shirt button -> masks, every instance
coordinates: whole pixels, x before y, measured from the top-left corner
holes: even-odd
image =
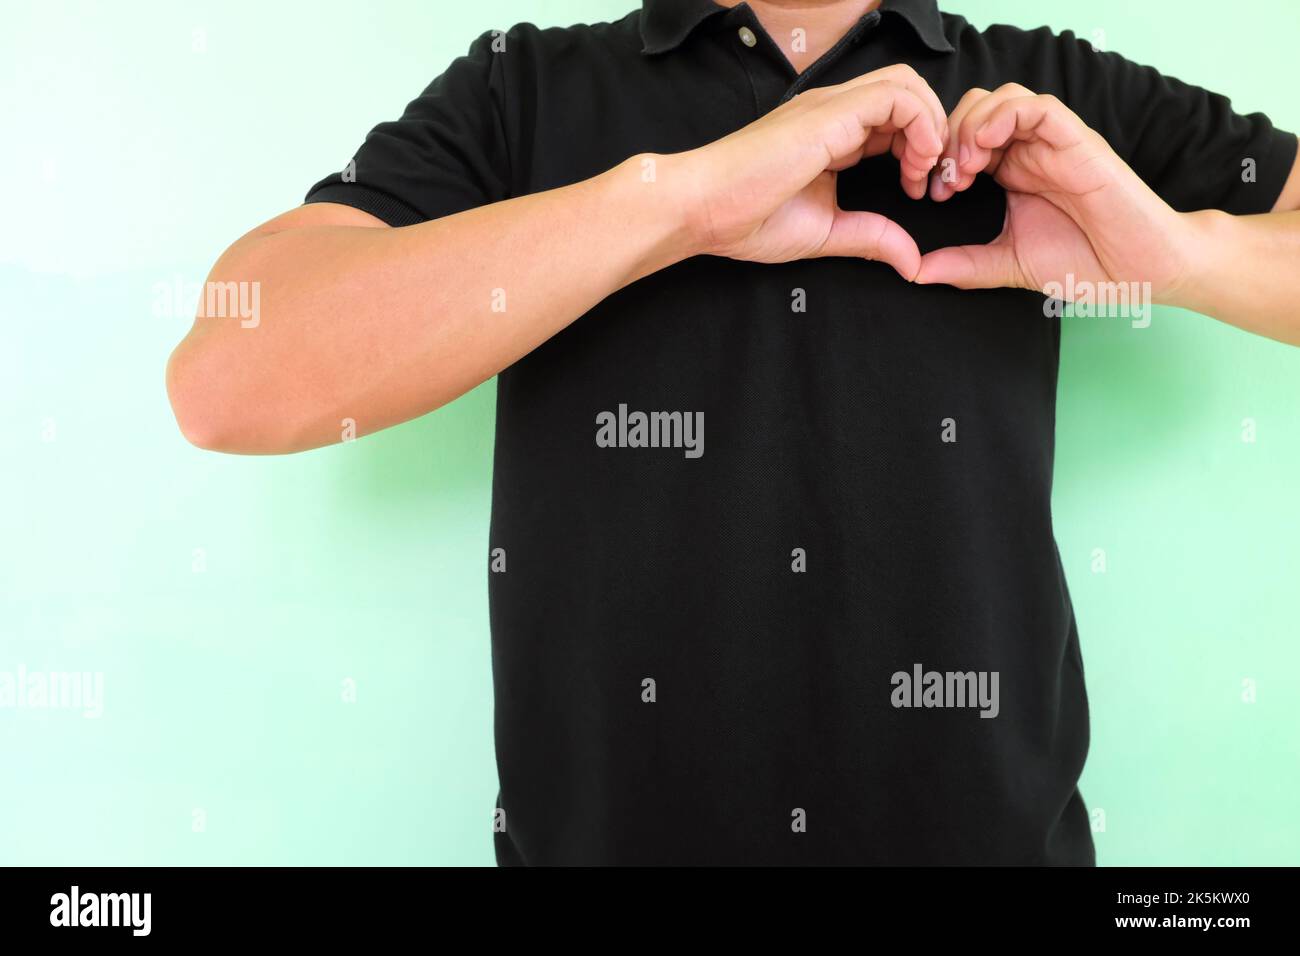
[[[739,29],[739,38],[744,45],[751,48],[755,47],[757,43],[757,38],[754,32],[749,27],[745,26]]]

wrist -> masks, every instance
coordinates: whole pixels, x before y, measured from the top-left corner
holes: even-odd
[[[1156,300],[1162,304],[1204,313],[1210,307],[1205,293],[1217,283],[1215,277],[1228,234],[1231,230],[1236,217],[1218,210],[1202,210],[1178,214],[1177,225],[1179,266],[1174,276],[1156,295]]]
[[[640,278],[705,251],[692,221],[690,204],[682,189],[682,160],[680,154],[647,153],[633,155],[596,179],[604,191],[601,204],[616,217],[621,227],[634,230],[643,243],[635,277]]]

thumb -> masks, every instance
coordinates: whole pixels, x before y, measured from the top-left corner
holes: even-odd
[[[889,264],[907,281],[912,281],[921,266],[921,257],[918,246],[910,234],[894,221],[880,214],[862,211],[847,211],[836,209],[830,232],[818,253],[817,257],[849,257],[879,261]]]
[[[995,242],[990,244],[945,247],[930,252],[921,257],[919,269],[914,281],[920,284],[946,284],[962,289],[987,289],[1017,286],[1018,270],[1010,244]]]

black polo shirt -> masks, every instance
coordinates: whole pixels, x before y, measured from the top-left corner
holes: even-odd
[[[619,291],[499,376],[490,550],[502,549],[489,575],[500,794],[496,846],[499,863],[743,863],[1090,864],[1094,858],[1088,814],[1076,786],[1088,746],[1088,710],[1074,617],[1053,535],[1050,498],[1060,325],[1036,293],[911,286],[886,265],[843,258],[765,265],[698,256]],[[527,24],[482,37],[395,120],[375,127],[350,169],[315,186],[307,201],[349,203],[399,227],[586,179],[637,153],[686,151],[731,133],[805,88],[833,84],[899,61],[914,65],[950,110],[966,90],[1014,81],[1064,100],[1176,209],[1270,210],[1295,157],[1296,139],[1213,95],[1046,29],[976,28],[925,0],[888,0],[800,77],[745,4],[727,11],[706,0],[653,0],[617,22],[544,30]],[[945,205],[905,199],[888,155],[840,174],[840,205],[888,213],[927,248],[992,240],[1003,226],[1005,195],[987,178]],[[483,288],[484,321],[491,321],[492,290]]]

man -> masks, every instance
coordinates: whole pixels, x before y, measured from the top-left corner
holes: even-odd
[[[1082,658],[1049,516],[1060,317],[1049,298],[1138,289],[1128,308],[1159,302],[1193,308],[1262,335],[1300,344],[1296,138],[1215,96],[1048,30],[976,29],[925,0],[652,0],[615,24],[485,34],[394,121],[376,127],[345,172],[321,181],[302,205],[237,240],[215,265],[211,280],[261,283],[259,327],[201,317],[169,364],[169,390],[183,434],[199,446],[236,453],[287,453],[337,441],[345,419],[370,432],[431,411],[499,372],[490,583],[500,796],[495,828],[499,863],[1093,863],[1089,821],[1077,787],[1089,740]]]

